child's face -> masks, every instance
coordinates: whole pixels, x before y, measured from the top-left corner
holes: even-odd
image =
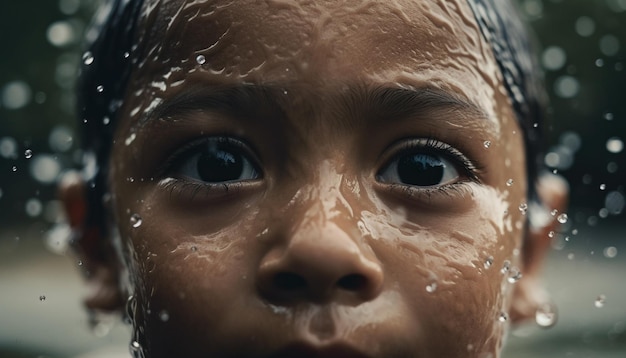
[[[525,200],[527,188],[522,134],[515,119],[489,46],[483,38],[465,1],[176,1],[145,4],[142,39],[149,54],[133,75],[116,134],[110,178],[114,209],[138,306],[135,325],[146,337],[142,343],[153,357],[477,357],[500,351],[513,289],[522,260],[520,253],[525,218],[518,208]]]

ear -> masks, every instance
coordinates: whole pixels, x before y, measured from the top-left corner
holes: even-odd
[[[88,217],[89,204],[87,200],[86,183],[78,172],[69,172],[60,179],[58,190],[60,199],[63,203],[69,225],[72,231],[71,245],[80,262],[88,285],[88,293],[84,301],[87,308],[92,310],[107,311],[114,311],[123,308],[123,300],[119,284],[120,264],[111,242],[108,238],[104,237],[102,228],[89,224]]]
[[[550,215],[550,211],[556,210],[560,213],[564,212],[567,206],[569,188],[567,183],[562,177],[551,174],[542,174],[538,180],[536,185],[538,197],[543,207],[529,207],[529,223],[522,249],[523,259],[523,278],[515,285],[510,315],[514,323],[533,318],[538,308],[552,303],[540,281],[540,277],[542,265],[551,243],[549,236],[550,231],[557,232],[560,224],[557,220],[558,215]],[[532,210],[545,211],[543,212],[532,212]]]

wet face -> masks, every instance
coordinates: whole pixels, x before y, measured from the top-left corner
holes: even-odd
[[[512,290],[519,275],[524,216],[518,207],[525,202],[527,188],[522,137],[488,44],[483,40],[468,5],[462,1],[205,1],[147,1],[141,23],[139,62],[132,78],[115,136],[110,178],[113,208],[130,277],[131,310],[137,342],[150,357],[482,357],[499,354],[508,321]]]

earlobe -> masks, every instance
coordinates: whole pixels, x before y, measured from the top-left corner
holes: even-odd
[[[551,243],[550,232],[557,232],[560,223],[557,219],[558,215],[550,215],[551,211],[555,210],[559,213],[563,213],[567,207],[569,187],[567,183],[562,177],[551,174],[543,174],[537,181],[537,193],[540,201],[541,207],[529,209],[544,212],[529,212],[528,215],[535,216],[530,218],[530,222],[523,245],[523,279],[518,282],[514,289],[513,300],[510,315],[514,322],[518,322],[535,317],[537,309],[551,304],[550,299],[540,281],[540,276],[542,265]]]
[[[84,301],[86,307],[93,310],[110,311],[121,309],[124,301],[119,288],[119,279],[120,265],[109,240],[103,236],[102,228],[90,225],[87,220],[89,207],[86,194],[86,183],[78,172],[69,172],[62,177],[59,183],[58,192],[66,213],[68,223],[72,231],[71,246],[81,265],[89,288],[87,296]]]

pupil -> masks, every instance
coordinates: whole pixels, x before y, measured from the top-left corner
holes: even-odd
[[[204,151],[200,153],[197,165],[197,169],[200,177],[203,181],[210,182],[222,182],[236,180],[240,179],[243,169],[243,162],[240,155],[220,148],[213,145],[207,147]]]
[[[402,157],[398,163],[398,174],[401,181],[406,184],[420,186],[431,186],[440,184],[444,174],[445,164],[440,160],[434,156],[422,154],[414,154]]]

